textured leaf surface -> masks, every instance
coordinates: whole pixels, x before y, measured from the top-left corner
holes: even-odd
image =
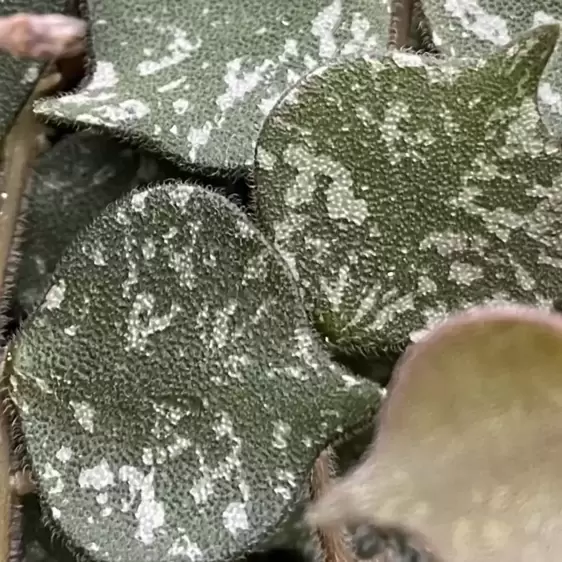
[[[142,153],[134,151],[105,136],[93,135],[89,133],[78,133],[65,138],[41,157],[36,166],[30,187],[21,249],[22,259],[18,269],[18,280],[16,288],[18,304],[29,313],[38,304],[48,289],[51,275],[64,250],[79,231],[83,228],[110,203],[140,184],[162,179],[163,173],[154,160]]]
[[[312,335],[295,284],[281,261],[244,216],[222,197],[185,184],[139,191],[115,204],[94,221],[92,228],[80,235],[63,258],[43,304],[24,331],[16,355],[13,378],[28,448],[39,478],[44,500],[68,536],[98,559],[113,562],[139,560],[146,562],[190,558],[214,561],[230,559],[270,537],[305,492],[314,459],[329,438],[369,419],[378,404],[379,386],[356,379],[334,363]]]
[[[459,0],[452,2],[445,0],[423,0],[424,8],[432,26],[436,41],[444,52],[450,55],[465,56],[478,56],[504,46],[511,42],[516,35],[538,25],[562,22],[562,4],[557,0],[532,0],[503,2],[496,0]],[[562,52],[558,48],[548,64],[538,90],[538,98],[540,110],[549,129],[559,138],[562,134]]]
[[[494,299],[543,303],[560,293],[560,202],[562,194],[562,155],[554,142],[544,136],[534,98],[539,78],[558,37],[558,26],[542,26],[482,64],[453,66],[398,52],[382,60],[365,57],[328,66],[311,74],[281,100],[266,120],[258,142],[256,161],[256,198],[260,219],[297,277],[322,331],[340,347],[362,346],[370,350],[401,344],[416,331],[452,310]]]
[[[2,88],[0,88],[0,138],[4,137],[21,107],[31,94],[43,64],[35,61],[17,59],[5,53],[0,53],[0,75],[2,79]],[[64,13],[67,4],[67,0],[4,0],[0,5],[0,16],[5,16],[20,12],[51,13]]]
[[[325,523],[362,519],[382,524],[399,523],[421,532],[434,544],[445,560],[495,562],[538,560],[552,562],[559,560],[562,545],[560,447],[562,420],[562,319],[559,315],[524,307],[513,307],[493,310],[475,309],[447,321],[411,348],[397,368],[390,394],[381,411],[379,430],[374,446],[362,464],[313,507],[312,515]]]
[[[276,0],[212,1],[207,0],[185,1],[136,0],[132,11],[130,0],[94,1],[90,5],[93,29],[93,42],[97,65],[92,81],[81,93],[41,103],[37,111],[48,117],[77,123],[84,126],[100,125],[156,143],[159,149],[183,160],[213,167],[240,166],[250,164],[260,124],[282,92],[308,70],[334,57],[338,52],[351,53],[385,45],[387,22],[386,1],[356,0],[309,0],[287,4]]]

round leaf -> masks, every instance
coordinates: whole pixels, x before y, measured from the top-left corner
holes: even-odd
[[[369,420],[378,405],[379,386],[356,379],[334,363],[311,332],[294,283],[281,261],[241,212],[221,196],[181,183],[137,192],[112,205],[79,236],[62,259],[44,303],[23,331],[10,364],[14,399],[21,412],[25,442],[39,480],[42,500],[64,533],[97,560],[157,562],[185,557],[211,561],[222,561],[242,554],[271,537],[308,489],[308,479],[315,457],[331,438]]]

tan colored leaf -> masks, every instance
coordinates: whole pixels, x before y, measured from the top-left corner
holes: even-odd
[[[22,57],[40,59],[56,59],[76,56],[82,53],[85,49],[86,23],[78,18],[57,14],[41,14],[20,13],[9,16],[0,17],[0,48],[16,57]]]
[[[379,526],[400,524],[414,530],[429,539],[444,559],[456,562],[558,562],[562,548],[562,477],[560,444],[562,440],[562,316],[525,307],[477,308],[459,315],[442,324],[409,349],[397,367],[388,399],[382,409],[378,437],[369,454],[358,468],[340,481],[310,509],[309,520],[315,525],[339,525],[356,521],[370,521]]]

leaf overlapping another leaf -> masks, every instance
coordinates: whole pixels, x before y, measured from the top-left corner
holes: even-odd
[[[507,45],[519,34],[534,26],[562,22],[562,5],[559,1],[539,0],[510,1],[486,0],[449,2],[445,0],[421,0],[440,48],[446,55],[479,57],[488,56],[490,52]],[[562,55],[558,47],[554,53],[546,68],[538,90],[538,100],[540,111],[551,133],[559,139],[562,135]]]
[[[122,137],[147,143],[177,161],[212,168],[244,168],[250,165],[260,124],[282,92],[311,69],[342,53],[359,53],[385,46],[388,14],[384,2],[365,0],[310,0],[294,3],[281,3],[276,0],[246,0],[242,2],[197,0],[189,2],[184,1],[136,0],[132,11],[129,0],[96,1],[90,3],[93,47],[96,63],[92,81],[77,94],[46,100],[37,106],[37,112],[48,120],[69,122],[82,127],[101,126]]]
[[[562,155],[557,144],[545,134],[536,106],[536,92],[540,77],[559,35],[558,26],[543,26],[526,34],[485,61],[445,61],[397,52],[382,58],[366,56],[334,63],[315,71],[287,93],[267,118],[257,144],[255,197],[260,223],[278,247],[300,284],[308,307],[320,330],[339,348],[378,351],[402,345],[419,330],[457,309],[494,300],[519,301],[544,305],[560,294],[561,230]]]
[[[109,204],[139,185],[167,178],[165,172],[160,169],[155,159],[103,135],[82,132],[67,136],[44,154],[35,165],[27,196],[27,206],[25,216],[25,229],[22,236],[21,253],[22,257],[19,266],[14,298],[25,313],[30,313],[41,301],[50,285],[50,278],[63,252],[80,230],[87,228],[93,219]]]

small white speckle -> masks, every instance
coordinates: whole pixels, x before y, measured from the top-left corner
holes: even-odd
[[[290,433],[291,428],[288,424],[282,421],[278,421],[274,424],[273,439],[273,447],[277,449],[284,449],[288,447],[287,438]]]
[[[106,488],[115,484],[115,480],[113,472],[112,472],[106,459],[102,459],[100,463],[92,468],[86,469],[82,469],[79,476],[79,486],[86,489],[94,489],[98,491],[102,491]]]
[[[66,288],[66,284],[64,280],[60,280],[58,284],[52,286],[47,294],[43,305],[46,309],[50,310],[54,310],[59,308],[64,299]]]
[[[90,433],[93,433],[94,429],[94,425],[93,421],[94,417],[94,411],[90,404],[84,402],[80,402],[70,401],[69,404],[73,408],[74,412],[74,417],[83,428]]]
[[[224,527],[235,537],[238,535],[239,531],[244,531],[249,530],[249,524],[244,502],[232,502],[227,506],[222,515]]]
[[[163,503],[155,500],[154,479],[155,473],[153,469],[146,475],[135,467],[129,466],[122,466],[119,471],[119,479],[128,483],[130,495],[130,502],[123,506],[130,508],[137,495],[140,493],[140,502],[136,511],[135,516],[138,522],[137,530],[134,537],[144,544],[152,544],[155,539],[155,532],[158,528],[163,526],[165,521],[165,513]]]
[[[57,451],[56,455],[55,455],[58,460],[64,464],[65,463],[69,461],[72,457],[72,450],[69,448],[64,446],[60,446],[62,447]]]
[[[145,200],[149,194],[149,190],[140,191],[133,194],[131,198],[131,206],[134,211],[142,213],[145,208]]]
[[[324,59],[330,59],[337,53],[337,44],[334,36],[334,32],[341,18],[342,8],[342,4],[341,0],[335,0],[318,13],[312,23],[311,33],[319,39],[319,56]]]

